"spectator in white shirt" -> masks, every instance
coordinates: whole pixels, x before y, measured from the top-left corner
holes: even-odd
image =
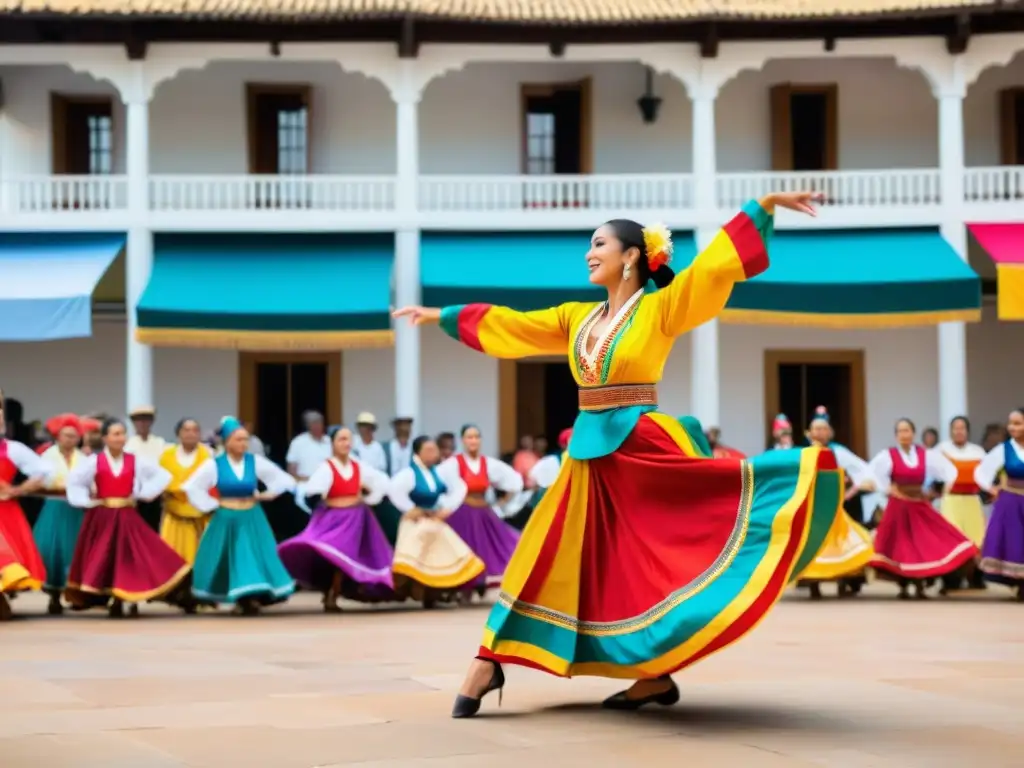
[[[359,436],[353,441],[351,451],[357,460],[381,472],[386,474],[388,463],[383,446],[375,438],[375,433],[377,429],[377,421],[375,415],[369,412],[361,412],[356,418],[356,428]]]
[[[386,445],[387,472],[392,478],[403,470],[411,466],[412,454],[411,436],[413,419],[406,417],[397,417],[391,421],[394,437]]]
[[[316,469],[332,455],[331,442],[325,431],[325,424],[323,415],[314,411],[308,411],[302,415],[307,431],[294,438],[290,444],[286,457],[287,471],[302,482],[308,480]]]
[[[150,405],[133,409],[129,414],[135,434],[127,441],[123,451],[148,459],[154,463],[158,463],[167,445],[165,440],[158,436],[152,435],[152,429],[155,422],[156,414],[156,409]]]

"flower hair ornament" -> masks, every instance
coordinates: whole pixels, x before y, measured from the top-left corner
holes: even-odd
[[[651,272],[656,272],[660,267],[670,264],[674,248],[672,240],[672,233],[665,225],[658,223],[643,228],[643,235],[647,261]]]

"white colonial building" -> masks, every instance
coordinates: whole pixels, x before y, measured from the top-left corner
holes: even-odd
[[[861,22],[838,10],[814,27],[787,10],[777,19],[711,21],[690,2],[674,22],[641,20],[619,35],[598,16],[541,28],[499,17],[467,24],[450,14],[309,20],[200,9],[189,22],[133,12],[132,4],[97,2],[102,21],[41,13],[29,3],[0,5],[0,386],[23,403],[27,418],[155,404],[163,434],[184,414],[211,425],[228,412],[253,420],[266,441],[280,444],[306,406],[350,422],[358,411],[416,417],[418,431],[435,432],[477,422],[493,448],[510,449],[521,432],[549,432],[571,418],[575,394],[559,361],[497,362],[459,346],[434,329],[391,328],[389,308],[408,303],[493,301],[531,308],[588,292],[583,259],[591,230],[613,216],[665,222],[676,232],[681,267],[745,201],[774,189],[823,190],[828,200],[816,221],[778,216],[772,270],[737,292],[725,315],[678,342],[660,390],[662,409],[721,427],[725,442],[749,453],[762,449],[773,414],[786,410],[798,429],[819,402],[832,408],[842,440],[867,453],[886,446],[898,415],[939,427],[964,411],[980,426],[1020,405],[1023,335],[1014,260],[1024,259],[1024,32],[1019,12],[942,13],[916,19],[880,11]],[[997,314],[993,260],[1004,264]]]

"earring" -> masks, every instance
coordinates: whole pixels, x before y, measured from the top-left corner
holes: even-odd
[[[624,267],[623,272],[623,280],[629,280],[631,276],[631,266],[628,262]]]

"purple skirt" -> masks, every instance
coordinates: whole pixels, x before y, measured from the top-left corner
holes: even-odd
[[[1024,583],[1024,496],[1004,489],[998,496],[994,504],[982,547],[982,558],[979,566],[987,580],[1012,586]]]
[[[309,524],[302,533],[281,543],[278,547],[279,557],[289,572],[304,588],[324,591],[329,588],[337,571],[343,573],[342,594],[351,599],[367,601],[387,600],[393,595],[392,567],[393,551],[371,509],[364,504],[345,508],[328,508],[322,505],[312,514]]]
[[[485,564],[484,573],[476,580],[468,585],[469,588],[494,587],[499,586],[508,564],[518,543],[520,534],[497,515],[491,507],[478,507],[463,503],[446,521],[456,533]]]

